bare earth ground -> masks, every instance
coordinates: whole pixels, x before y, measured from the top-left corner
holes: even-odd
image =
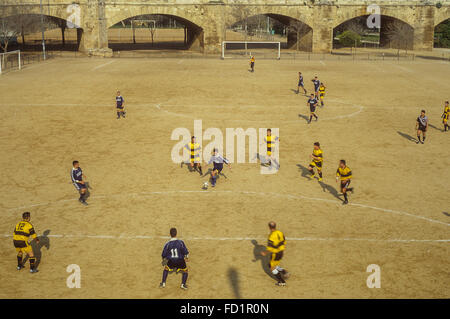
[[[0,298],[397,298],[449,298],[449,207],[448,187],[450,158],[449,133],[441,132],[440,116],[449,90],[448,78],[449,64],[441,62],[325,62],[257,60],[255,73],[249,73],[247,60],[115,59],[63,59],[52,60],[0,76],[1,110],[0,140],[2,176],[0,210]],[[175,142],[170,139],[172,130],[178,127],[193,129],[193,119],[203,119],[203,128],[268,127],[280,128],[280,172],[272,175],[260,175],[258,164],[234,164],[232,171],[223,169],[228,178],[220,178],[216,189],[200,190],[206,179],[171,162],[170,152]],[[38,275],[15,271],[16,256],[11,239],[13,228],[24,210],[31,210],[33,223],[40,236],[47,230]],[[191,252],[189,291],[179,289],[180,275],[170,275],[167,289],[158,289],[162,270],[160,254],[171,226],[176,226]],[[282,264],[293,274],[285,288],[277,287],[263,269],[267,262],[256,256],[266,241],[268,220],[275,220],[287,237],[287,249]],[[308,126],[302,116],[307,116],[306,98],[293,92],[301,69],[311,90],[311,77],[317,73],[327,86],[327,104],[318,112],[320,120]],[[353,171],[355,194],[350,196],[351,205],[343,207],[336,195],[335,171],[340,158],[345,158]],[[73,159],[78,159],[92,187],[88,208],[79,204],[69,174]],[[325,156],[323,185],[302,175],[315,141],[321,141]],[[407,138],[414,135],[415,119],[422,108],[426,109],[431,123],[426,144],[418,146]],[[66,266],[77,263],[81,268],[82,289],[66,288]],[[368,289],[366,267],[372,263],[381,266],[381,289]],[[115,119],[114,98],[116,89],[120,89],[128,106],[128,118],[120,121]]]

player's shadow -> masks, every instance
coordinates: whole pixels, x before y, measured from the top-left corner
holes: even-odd
[[[450,214],[446,212],[443,212],[443,214],[449,217],[450,217]]]
[[[39,239],[39,243],[37,243],[34,239],[30,244],[31,248],[32,246],[33,253],[36,259],[36,260],[35,264],[37,269],[39,265],[40,265],[42,257],[42,248],[45,247],[48,251],[50,248],[50,239],[48,236],[50,232],[50,230],[45,230],[43,234],[42,235],[37,237]],[[28,255],[26,255],[23,260],[23,264],[25,265],[28,259]]]
[[[299,166],[299,171],[301,172],[301,176],[308,179],[309,181],[311,178],[311,174],[308,168],[300,164],[296,164],[297,166],[298,168]]]
[[[324,192],[328,192],[329,193],[341,201],[343,201],[341,197],[340,196],[339,192],[332,186],[327,184],[322,181],[318,181],[319,184],[322,188]]]
[[[399,131],[396,132],[402,137],[412,142],[417,142],[417,139],[409,135],[410,134],[403,133]]]
[[[292,92],[296,94],[300,94],[298,93],[300,92],[295,89],[291,89]]]
[[[261,155],[258,153],[256,153],[254,158],[256,158],[259,162],[260,160],[260,165],[266,167],[270,166],[269,165],[269,161],[268,158],[264,157],[266,156]]]
[[[299,114],[298,113],[298,117],[303,119],[307,122],[309,122],[309,117],[307,115]]]
[[[213,170],[212,168],[208,168],[207,172],[206,172],[201,176],[203,177],[207,176],[211,174]],[[219,176],[223,176],[226,180],[227,178],[227,176],[222,172],[220,172],[219,175],[218,179],[219,178],[221,177]]]
[[[261,252],[266,251],[266,247],[263,245],[257,244],[259,243],[255,240],[251,240],[251,242],[254,246],[253,251],[254,257],[253,262],[261,261],[261,265],[263,269],[264,272],[270,277],[274,279],[274,277],[270,269],[269,260],[270,262],[270,254],[263,256],[262,257]]]
[[[206,175],[204,175],[202,176],[199,171],[199,170],[193,167],[191,167],[190,162],[181,162],[180,167],[186,166],[186,167],[188,171],[188,172],[192,173],[193,172],[198,172],[202,177]]]
[[[85,200],[86,200],[90,197],[91,193],[90,194],[90,189],[92,189],[92,188],[89,183],[90,182],[85,182],[86,190]]]
[[[435,129],[441,132],[444,132],[444,129],[439,128],[431,124],[427,124],[432,128]]]
[[[237,271],[234,267],[230,267],[232,268],[229,268],[227,273],[229,281],[235,297],[236,299],[240,299],[242,298],[240,293],[239,280],[239,275]]]

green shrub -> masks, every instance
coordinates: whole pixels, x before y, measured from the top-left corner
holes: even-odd
[[[355,45],[358,46],[361,44],[361,36],[358,34],[352,31],[347,30],[338,35],[339,42],[342,46],[347,47],[354,47]]]

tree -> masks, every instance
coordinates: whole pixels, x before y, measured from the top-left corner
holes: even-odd
[[[385,33],[390,43],[391,47],[398,48],[398,54],[402,48],[407,52],[407,50],[413,46],[414,34],[412,27],[405,23],[393,21],[387,25]]]
[[[447,19],[447,20],[437,26],[435,30],[435,46],[438,47],[446,48],[450,48],[450,19]]]
[[[245,41],[247,41],[249,18],[251,15],[251,9],[247,6],[233,6],[231,10],[231,14],[232,18],[234,21],[238,21],[239,22],[233,25],[243,24],[244,28],[244,32]]]
[[[353,31],[348,30],[343,32],[338,36],[339,42],[340,44],[345,47],[352,47],[360,45],[361,41],[361,36]]]

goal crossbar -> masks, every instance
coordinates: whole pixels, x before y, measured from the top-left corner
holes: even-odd
[[[17,54],[18,56],[18,65],[19,71],[21,68],[21,54],[20,50],[14,50],[16,51],[12,51],[1,53],[0,54],[0,74],[2,74],[2,69],[6,68],[5,67],[5,65],[3,65],[4,61],[6,56],[11,55]]]
[[[261,41],[222,41],[222,51],[221,58],[224,59],[225,57],[225,51],[226,45],[227,43],[244,44],[246,49],[248,44],[277,44],[277,59],[280,59],[281,55],[281,42],[277,42]]]

